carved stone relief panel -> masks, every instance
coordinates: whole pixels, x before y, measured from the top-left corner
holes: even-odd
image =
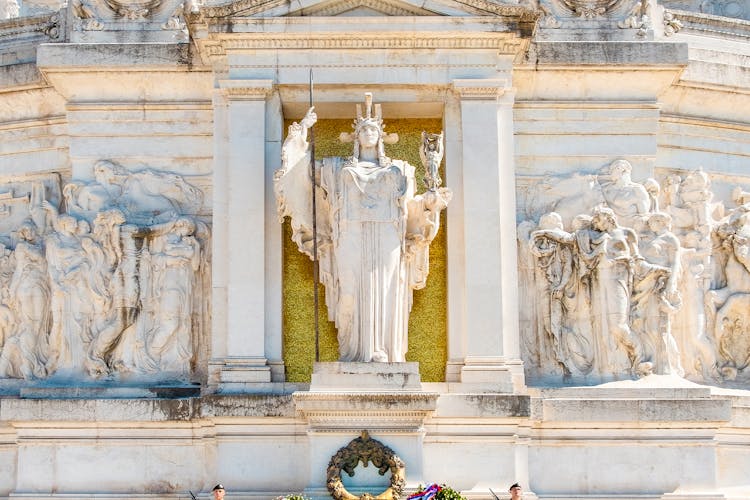
[[[99,160],[94,167],[95,181],[87,183],[72,181],[61,188],[58,175],[29,177],[1,184],[0,201],[0,378],[140,381],[187,380],[195,373],[196,352],[208,318],[210,232],[207,223],[196,215],[202,204],[202,193],[179,175],[147,169],[131,173],[113,162]]]
[[[522,348],[529,378],[548,381],[578,380],[592,383],[651,374],[672,374],[710,383],[750,380],[750,326],[745,316],[750,305],[750,194],[739,185],[726,200],[716,200],[710,177],[702,171],[672,173],[640,183],[630,179],[631,165],[625,160],[617,160],[595,173],[545,177],[531,184],[524,193],[521,211],[528,218],[518,226],[521,292],[531,307],[521,312]]]
[[[184,42],[188,40],[186,18],[197,11],[199,7],[196,1],[181,2],[174,0],[72,0],[69,5],[72,19],[71,26],[71,41],[78,42],[144,41],[161,42]]]
[[[655,0],[534,0],[541,14],[538,26],[542,29],[537,38],[548,40],[582,40],[597,41],[602,39],[633,40],[653,39],[655,32],[669,36],[678,31],[683,26]]]

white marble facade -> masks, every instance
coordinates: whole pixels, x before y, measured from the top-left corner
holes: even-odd
[[[80,0],[69,2],[0,1],[0,338],[0,498],[189,498],[188,489],[205,498],[214,483],[223,482],[234,499],[264,499],[295,491],[326,498],[325,468],[331,456],[366,429],[405,460],[407,487],[444,481],[473,499],[486,499],[518,480],[532,499],[750,499],[750,214],[750,143],[747,11],[732,0],[541,0],[537,1],[455,0],[160,1]],[[359,265],[373,256],[392,272],[394,309],[387,319],[403,325],[414,289],[424,284],[429,244],[442,208],[446,213],[448,353],[444,383],[420,383],[413,363],[402,364],[405,329],[372,329],[386,347],[360,348],[353,315],[360,312],[332,292],[328,308],[343,334],[342,363],[318,366],[311,384],[287,383],[283,355],[281,233],[276,195],[292,217],[300,250],[310,253],[311,238],[298,210],[309,202],[286,183],[294,153],[284,141],[284,121],[309,122],[308,86],[312,68],[317,119],[349,119],[367,91],[382,108],[366,114],[379,136],[370,138],[363,115],[353,159],[324,159],[318,189],[326,197],[340,187],[333,173],[349,168],[355,181],[367,184],[379,175],[412,183],[411,166],[382,154],[383,122],[399,118],[442,118],[443,126],[424,135],[427,193],[419,196],[399,183],[389,203],[369,205],[383,234],[365,252],[330,247],[350,198],[326,199],[322,252],[325,290],[346,292],[365,280],[347,282],[334,257]],[[384,489],[386,479],[361,468],[347,486],[352,491]],[[442,155],[444,180],[434,168]],[[379,301],[360,292],[367,307]]]

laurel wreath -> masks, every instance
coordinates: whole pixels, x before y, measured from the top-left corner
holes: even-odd
[[[336,454],[332,456],[327,469],[327,487],[334,500],[400,500],[405,484],[405,464],[391,449],[380,442],[370,437],[367,431],[362,431],[361,436],[353,440],[346,446],[338,450]],[[346,472],[350,477],[354,476],[354,470],[361,461],[366,468],[370,462],[377,468],[380,475],[384,475],[387,471],[391,471],[390,485],[386,490],[376,496],[366,492],[360,496],[353,495],[346,490],[341,479],[341,471]]]

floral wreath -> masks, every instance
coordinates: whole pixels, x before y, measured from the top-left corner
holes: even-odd
[[[400,500],[405,484],[405,464],[391,449],[375,439],[371,439],[367,431],[362,431],[361,436],[351,441],[347,446],[340,449],[332,456],[327,469],[327,487],[334,500]],[[380,475],[384,475],[386,471],[391,470],[390,487],[376,496],[366,493],[359,497],[348,492],[344,486],[341,477],[341,470],[345,471],[350,477],[354,476],[354,470],[361,460],[365,468],[370,461],[377,468]]]

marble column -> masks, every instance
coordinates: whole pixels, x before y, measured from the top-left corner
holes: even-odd
[[[209,390],[221,392],[252,392],[272,380],[266,349],[266,313],[265,309],[266,253],[265,235],[266,223],[266,121],[267,101],[272,95],[273,85],[271,80],[221,80],[215,96],[215,165],[213,177],[214,193],[214,243],[212,351],[209,366]]]
[[[461,209],[462,213],[463,271],[461,278],[464,291],[462,318],[460,323],[463,353],[463,365],[460,370],[460,382],[486,390],[517,393],[524,388],[523,366],[520,359],[517,288],[516,216],[513,117],[514,92],[505,79],[453,80],[453,89],[459,100],[461,136],[460,166],[462,181]]]
[[[448,357],[446,369],[446,382],[460,382],[461,370],[464,365],[466,326],[466,296],[464,292],[465,272],[464,197],[462,158],[461,102],[458,94],[454,92],[447,92],[443,120],[443,128],[445,136],[445,168],[446,184],[453,192],[450,209],[446,210],[447,254],[447,268],[448,338]]]

